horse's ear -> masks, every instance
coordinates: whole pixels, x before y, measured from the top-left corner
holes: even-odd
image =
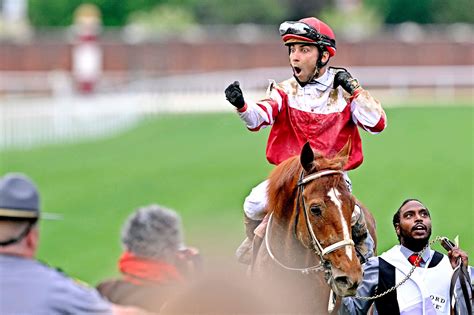
[[[313,169],[314,165],[314,160],[315,158],[314,153],[309,143],[310,142],[306,142],[302,149],[300,157],[300,162],[302,166],[306,172],[310,172]]]
[[[343,160],[342,161],[344,166],[347,162],[351,149],[351,139],[350,137],[342,149],[336,154],[335,158]]]

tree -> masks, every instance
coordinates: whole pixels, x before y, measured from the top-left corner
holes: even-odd
[[[474,1],[470,0],[460,0],[452,1],[438,0],[434,0],[432,6],[431,11],[432,9],[433,22],[440,23],[456,23],[460,22],[465,23],[474,23]]]
[[[438,0],[418,0],[414,1],[410,0],[364,0],[365,4],[377,8],[384,18],[384,22],[388,24],[396,24],[410,21],[422,24],[433,23],[454,23],[459,22],[474,23],[474,16],[472,13],[474,10],[474,2],[471,0],[458,0],[454,1]]]
[[[232,1],[212,0],[193,0],[192,5],[196,16],[199,22],[203,24],[230,24],[245,23],[268,24],[274,24],[286,18],[286,13],[288,9],[287,4],[285,0],[262,0],[242,1],[236,2]]]
[[[163,0],[90,0],[86,1],[82,0],[29,0],[28,5],[28,13],[30,21],[32,25],[41,27],[50,26],[70,26],[73,22],[73,15],[76,8],[83,3],[90,3],[98,6],[102,14],[103,26],[121,26],[125,24],[130,13],[137,10],[148,10],[165,1]]]

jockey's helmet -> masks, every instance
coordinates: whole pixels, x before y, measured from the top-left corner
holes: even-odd
[[[284,43],[286,46],[299,43],[312,44],[316,45],[321,49],[329,52],[330,58],[336,55],[336,42],[333,30],[325,23],[314,17],[308,17],[298,20],[300,21],[285,21],[280,26],[279,31]]]

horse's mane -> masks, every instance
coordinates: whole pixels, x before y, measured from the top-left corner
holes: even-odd
[[[302,168],[300,161],[300,156],[293,156],[283,162],[276,167],[269,176],[268,191],[268,196],[267,211],[271,211],[275,209],[282,209],[290,205],[289,202],[294,199],[294,195],[296,192],[297,184]],[[320,170],[342,170],[347,158],[338,156],[331,158],[326,158],[317,152],[315,152],[315,157],[310,170],[307,174],[313,173]]]

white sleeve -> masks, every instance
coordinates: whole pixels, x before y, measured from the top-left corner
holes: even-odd
[[[352,118],[354,122],[366,130],[372,133],[378,133],[382,131],[385,127],[385,123],[386,117],[383,109],[379,101],[375,100],[367,91],[363,90],[351,101],[351,106]]]

